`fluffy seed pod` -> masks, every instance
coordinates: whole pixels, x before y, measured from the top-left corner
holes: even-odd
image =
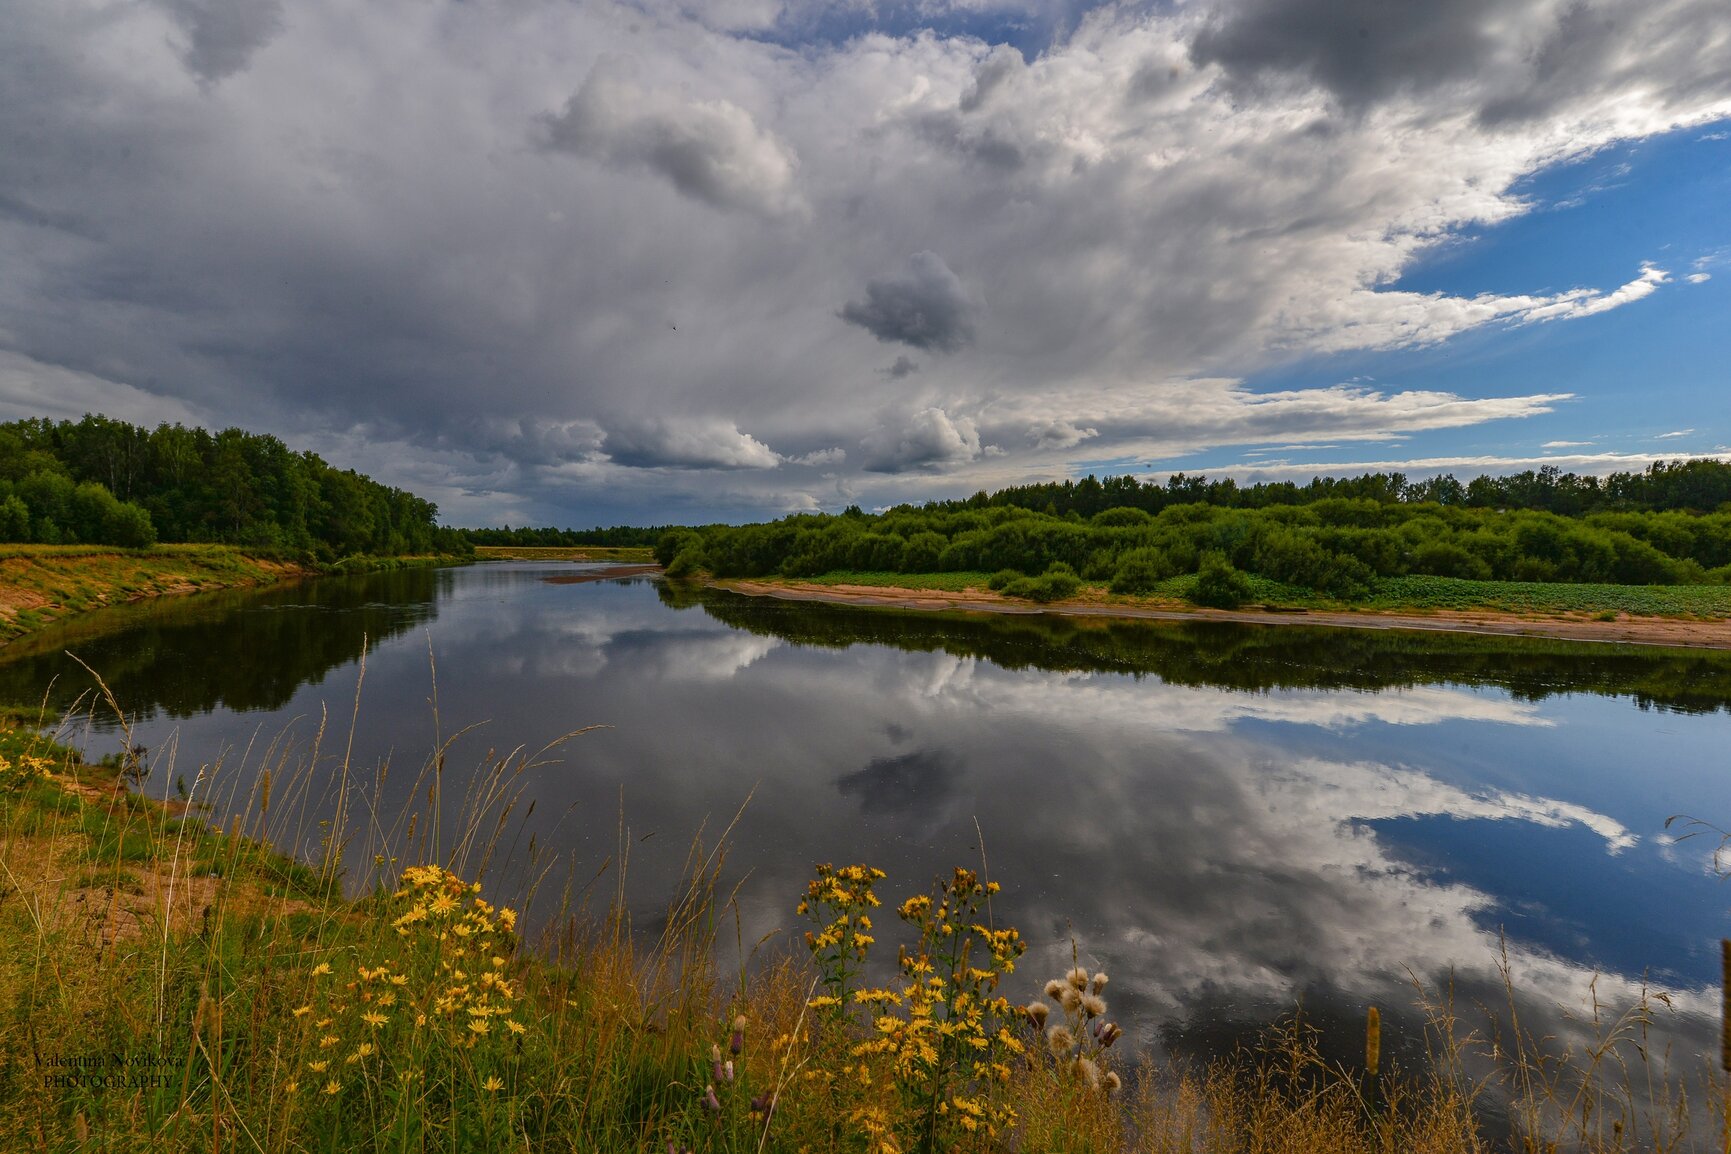
[[[1074,988],[1079,991],[1087,989],[1090,979],[1090,975],[1086,969],[1078,966],[1069,971],[1067,975],[1067,981]]]
[[[1105,1088],[1108,1094],[1115,1093],[1122,1089],[1122,1080],[1119,1074],[1115,1071],[1110,1071],[1105,1075],[1104,1082]]]
[[[1058,1024],[1051,1027],[1047,1032],[1048,1046],[1053,1055],[1061,1057],[1069,1051],[1075,1044],[1075,1037],[1067,1025]]]
[[[1077,1057],[1072,1066],[1072,1071],[1075,1076],[1091,1088],[1098,1088],[1100,1081],[1100,1075],[1097,1065],[1090,1059],[1083,1057]]]
[[[1090,1018],[1095,1018],[1106,1013],[1106,1002],[1096,994],[1085,993],[1078,996],[1082,1008]]]
[[[1064,983],[1056,979],[1047,982],[1044,988],[1044,993],[1046,997],[1054,999],[1059,999],[1064,988]]]
[[[1094,974],[1091,980],[1091,987],[1093,992],[1097,994],[1103,990],[1109,981],[1108,975],[1102,971]]]
[[[1045,1002],[1035,1001],[1024,1007],[1024,1013],[1035,1029],[1043,1029],[1049,1015],[1049,1007]]]

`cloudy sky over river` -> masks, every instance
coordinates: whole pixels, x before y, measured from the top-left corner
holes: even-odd
[[[600,2],[556,0],[0,0],[0,417],[83,414],[255,428],[435,499],[453,522],[580,524],[744,518],[947,496],[1043,477],[1180,470],[1256,478],[1387,468],[1468,475],[1551,464],[1592,473],[1729,450],[1722,365],[1731,360],[1731,14],[1720,0],[1453,0],[1442,4],[1277,0],[1099,5],[1031,0]]]

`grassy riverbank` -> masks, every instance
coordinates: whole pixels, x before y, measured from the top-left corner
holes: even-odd
[[[105,546],[0,545],[0,646],[83,612],[161,597],[265,585],[319,575],[351,574],[462,562],[469,558],[438,555],[391,557],[355,556],[324,566],[287,554],[245,550],[231,546],[170,544],[139,550],[126,550]]]
[[[0,1052],[0,1147],[67,1150],[454,1151],[872,1151],[1401,1152],[1447,1154],[1503,1148],[1480,1130],[1481,1098],[1499,1096],[1517,1133],[1559,1139],[1536,1148],[1589,1151],[1717,1148],[1709,1133],[1688,1134],[1682,1086],[1666,1079],[1652,1100],[1641,1028],[1658,1006],[1634,1006],[1591,1051],[1560,1057],[1517,1029],[1499,1031],[1496,1060],[1432,997],[1424,1067],[1400,1070],[1387,1057],[1325,1061],[1313,1031],[1293,1022],[1268,1034],[1266,1046],[1197,1070],[1155,1066],[1116,1034],[1105,975],[1018,971],[1019,936],[990,917],[991,882],[965,868],[927,888],[862,867],[822,868],[805,892],[786,894],[793,954],[732,974],[717,963],[716,931],[730,922],[720,851],[693,845],[687,879],[655,926],[634,933],[617,911],[588,914],[536,883],[501,893],[504,876],[548,877],[548,861],[504,862],[519,777],[543,755],[500,757],[477,770],[456,823],[439,795],[451,770],[428,764],[410,792],[428,807],[414,813],[378,813],[374,784],[327,758],[317,776],[282,752],[266,763],[190,772],[127,758],[92,767],[13,711],[0,723]],[[902,948],[901,976],[886,990],[862,987],[861,961]],[[125,787],[146,778],[191,782],[159,803]],[[1690,1102],[1717,1110],[1713,1084],[1689,1087]],[[536,934],[518,914],[532,905],[546,913]],[[312,856],[296,862],[270,846],[305,845]],[[340,878],[339,857],[361,866]]]
[[[231,547],[211,545],[165,545],[143,550],[124,550],[101,546],[0,545],[0,644],[29,633],[74,614],[115,604],[231,587],[261,585],[312,574],[315,570],[295,560],[251,554]]]

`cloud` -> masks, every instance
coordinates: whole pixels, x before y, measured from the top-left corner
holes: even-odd
[[[282,30],[282,6],[280,0],[157,0],[181,28],[185,37],[181,56],[187,68],[206,84],[214,84],[245,69],[254,55]]]
[[[919,364],[904,354],[898,356],[892,364],[882,371],[894,380],[899,380],[919,371]]]
[[[971,316],[976,308],[959,278],[936,252],[921,251],[908,258],[909,271],[905,276],[869,280],[864,301],[848,301],[838,313],[843,320],[867,330],[880,341],[902,343],[926,351],[955,352],[974,341],[974,330]]]
[[[100,412],[115,418],[149,426],[162,422],[200,424],[201,414],[173,399],[122,382],[34,360],[21,354],[0,349],[0,420],[40,417],[75,420],[90,412]]]
[[[1711,274],[1703,272],[1697,272],[1686,275],[1685,280],[1691,284],[1699,284],[1704,283],[1712,279]]]
[[[836,466],[843,464],[847,458],[847,452],[842,447],[833,447],[803,454],[798,456],[786,458],[789,463],[813,467]]]
[[[891,426],[879,429],[865,439],[862,446],[865,452],[864,468],[869,472],[897,473],[915,470],[936,470],[967,463],[980,457],[983,451],[978,431],[973,421],[967,417],[953,418],[940,408],[930,406]]]
[[[1665,271],[1649,263],[1644,263],[1638,277],[1607,293],[1599,293],[1588,290],[1575,290],[1517,310],[1513,315],[1518,322],[1546,322],[1559,319],[1572,319],[1599,314],[1645,298],[1671,278]]]
[[[635,468],[715,469],[769,469],[780,463],[780,458],[765,445],[726,420],[646,420],[634,426],[607,430],[600,446],[614,463]]]
[[[1061,419],[1049,419],[1039,422],[1030,428],[1027,435],[1029,443],[1037,449],[1050,450],[1061,450],[1071,448],[1085,440],[1098,436],[1098,430],[1091,427],[1079,427],[1072,422]]]
[[[804,210],[794,185],[797,156],[772,134],[761,130],[748,112],[725,99],[693,100],[669,92],[648,90],[633,82],[625,61],[603,58],[559,114],[541,118],[544,148],[603,162],[625,171],[644,170],[666,179],[681,194],[723,209],[740,209],[774,217]]]
[[[1681,438],[1693,435],[1697,431],[1693,428],[1687,428],[1687,429],[1672,431],[1656,435],[1658,436],[1654,439],[1668,439]]]
[[[1539,447],[1543,449],[1550,449],[1584,447],[1594,442],[1590,441],[1552,440],[1544,442]]]
[[[291,6],[162,0],[105,7],[100,21],[55,0],[11,0],[0,60],[0,351],[72,374],[77,392],[57,393],[48,373],[13,378],[19,410],[103,409],[265,429],[397,484],[431,485],[452,517],[487,518],[495,508],[556,523],[754,516],[807,502],[874,506],[1069,473],[1075,459],[1138,461],[1249,444],[1348,444],[1538,415],[1562,403],[1557,384],[1501,397],[1384,385],[1254,390],[1244,384],[1335,354],[1427,347],[1507,327],[1526,344],[1662,289],[1658,267],[1601,286],[1466,282],[1453,293],[1407,291],[1401,278],[1450,237],[1531,213],[1530,176],[1619,143],[1731,116],[1723,18],[1686,0],[1582,8],[1617,34],[1565,27],[1556,0],[1514,0],[1489,44],[1477,1],[1414,15],[1415,33],[1351,0],[1389,54],[1375,55],[1317,0],[1201,0],[1183,5],[1027,6],[1026,20],[1057,35],[1021,54],[1003,46],[1002,4],[964,25],[903,36],[883,5],[845,31],[817,4],[519,0],[504,7],[440,0],[299,0]],[[1556,41],[1580,78],[1540,73],[1539,56]],[[1246,39],[1262,19],[1292,31],[1292,45]],[[789,478],[797,466],[836,472],[820,493]],[[1654,245],[1677,275],[1718,274]],[[1540,85],[1531,108],[1494,110],[1530,82]],[[1432,32],[1438,61],[1399,62]]]
[[[1723,13],[1712,0],[1658,0],[1636,7],[1605,3],[1560,4],[1553,0],[1459,0],[1446,4],[1392,5],[1373,0],[1240,0],[1217,6],[1191,43],[1191,58],[1197,65],[1217,65],[1241,93],[1282,85],[1320,88],[1343,107],[1358,112],[1398,101],[1424,102],[1435,111],[1462,109],[1492,127],[1531,123],[1580,104],[1598,78],[1643,76],[1652,104],[1683,105],[1714,84],[1705,79],[1731,62],[1731,44],[1701,31],[1723,25]]]

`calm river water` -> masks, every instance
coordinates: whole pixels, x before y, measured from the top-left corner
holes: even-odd
[[[1395,1008],[1411,1049],[1413,982],[1454,987],[1457,1003],[1500,1002],[1499,940],[1513,981],[1552,1029],[1567,1032],[1595,975],[1599,999],[1620,1007],[1646,982],[1675,996],[1662,1026],[1685,1058],[1709,1050],[1716,1030],[1718,951],[1731,894],[1712,873],[1713,836],[1675,842],[1664,822],[1678,812],[1731,824],[1731,654],[1370,631],[949,616],[791,603],[687,590],[641,578],[570,583],[582,565],[500,563],[319,581],[261,593],[212,595],[114,613],[11,648],[0,670],[0,699],[48,698],[59,709],[93,682],[66,649],[104,677],[151,755],[151,792],[170,791],[220,760],[216,810],[270,759],[307,757],[322,713],[330,717],[315,774],[328,777],[347,743],[363,648],[368,650],[350,766],[389,764],[384,807],[397,805],[437,740],[473,724],[449,749],[446,774],[463,775],[492,749],[537,748],[568,730],[600,724],[530,770],[502,846],[568,853],[574,875],[611,895],[621,844],[630,846],[625,893],[645,926],[672,891],[695,832],[717,833],[741,810],[724,867],[744,945],[796,926],[792,910],[815,861],[866,861],[889,871],[885,897],[902,897],[982,852],[1003,892],[994,911],[1031,940],[1011,996],[1031,996],[1078,953],[1113,976],[1114,1010],[1141,1046],[1211,1054],[1293,1008],[1350,1037],[1369,1002]],[[114,725],[102,717],[84,737],[95,753],[117,747]]]

